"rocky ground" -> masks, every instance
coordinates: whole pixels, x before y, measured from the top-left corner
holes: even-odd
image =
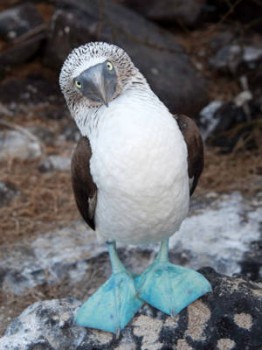
[[[246,10],[244,1],[228,2],[204,1],[200,2],[186,1],[188,7],[170,6],[177,1],[152,1],[150,7],[140,1],[71,1],[27,2],[3,0],[0,5],[0,242],[0,301],[1,305],[0,330],[2,335],[10,321],[31,304],[43,300],[71,297],[82,300],[92,293],[110,273],[107,256],[104,248],[97,243],[93,234],[80,222],[72,194],[70,179],[70,157],[79,135],[63,101],[57,81],[61,64],[72,48],[91,40],[104,40],[116,43],[124,48],[144,74],[154,90],[173,112],[186,113],[197,120],[206,143],[205,170],[193,200],[191,214],[171,243],[171,257],[174,261],[197,269],[208,265],[219,273],[231,276],[235,274],[257,282],[262,278],[261,227],[261,177],[262,173],[261,150],[261,63],[262,57],[261,24],[257,19],[258,3],[254,0]],[[103,343],[119,349],[169,349],[176,344],[177,349],[202,349],[189,331],[190,339],[182,344],[187,326],[179,324],[180,334],[171,340],[155,340],[149,345],[138,345],[139,334],[130,333],[129,344],[125,335],[118,343],[106,338]],[[150,262],[155,253],[155,247],[120,247],[121,256],[127,265],[138,272]],[[231,337],[220,329],[220,335],[210,334],[204,348],[239,349],[239,333]],[[243,316],[247,325],[256,325],[256,315],[251,312],[251,307],[236,311]],[[68,349],[89,349],[86,333],[78,329],[83,344],[71,345]],[[260,349],[262,340],[254,333],[245,340],[257,336],[253,343],[248,340],[246,349]],[[213,274],[214,283],[229,283],[230,279]],[[78,301],[65,301],[64,307],[73,310],[78,306]],[[58,348],[51,342],[44,344],[41,349],[66,349],[60,344]],[[8,338],[12,333],[16,338],[18,330],[12,324],[7,332]],[[254,287],[261,299],[260,284],[249,288],[249,296]],[[227,324],[225,319],[213,320],[213,324]],[[146,314],[143,310],[136,322],[141,323]],[[160,330],[157,317],[152,325]],[[201,232],[201,239],[195,240],[197,232]],[[240,319],[232,312],[231,319]],[[252,316],[244,316],[248,311]]]
[[[147,306],[143,307],[132,321],[118,337],[109,333],[85,329],[74,325],[73,320],[74,312],[79,306],[79,301],[71,298],[39,302],[32,305],[10,324],[5,335],[0,341],[1,350],[13,350],[19,344],[19,349],[74,349],[78,350],[101,349],[109,350],[114,349],[123,350],[140,349],[144,350],[187,349],[216,349],[220,350],[231,349],[261,349],[261,330],[262,314],[257,312],[261,307],[262,296],[261,291],[261,283],[249,282],[240,278],[223,277],[218,275],[210,268],[200,270],[211,282],[213,289],[212,293],[195,302],[173,319]]]

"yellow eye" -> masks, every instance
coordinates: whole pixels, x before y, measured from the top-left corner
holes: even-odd
[[[113,70],[113,64],[109,61],[107,61],[106,65],[108,70],[110,71]]]
[[[81,87],[82,86],[80,81],[76,80],[75,81],[75,85],[79,90]]]

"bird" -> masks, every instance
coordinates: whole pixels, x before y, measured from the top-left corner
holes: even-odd
[[[105,42],[90,42],[72,50],[64,62],[59,77],[59,84],[71,115],[75,121],[81,135],[73,154],[71,166],[72,186],[77,207],[84,220],[96,233],[97,237],[107,245],[112,268],[112,275],[77,311],[75,321],[77,325],[118,334],[124,329],[144,303],[148,304],[173,317],[195,300],[212,290],[210,283],[202,274],[191,269],[170,263],[168,243],[170,237],[179,230],[181,224],[188,214],[190,198],[196,187],[203,168],[204,161],[202,140],[196,123],[190,118],[184,115],[173,115],[150,87],[146,79],[132,61],[128,54],[121,47]],[[159,251],[153,263],[138,276],[127,270],[117,254],[117,242],[124,244],[138,244],[160,243]]]

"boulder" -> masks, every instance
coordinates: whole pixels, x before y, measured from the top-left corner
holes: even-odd
[[[0,15],[0,38],[6,41],[13,41],[20,36],[25,34],[34,29],[38,26],[43,23],[43,19],[38,11],[36,6],[29,2],[24,3],[1,12]]]
[[[4,80],[0,82],[0,113],[6,120],[6,117],[12,117],[13,123],[20,124],[20,119],[24,116],[31,119],[33,125],[27,129],[37,139],[45,144],[49,143],[54,143],[57,139],[54,135],[53,131],[50,131],[50,127],[46,126],[41,128],[36,124],[36,119],[60,120],[64,118],[69,118],[69,113],[64,102],[64,99],[59,88],[57,77],[53,72],[47,72],[41,66],[35,65],[30,70],[30,72],[17,79],[14,75],[10,76],[6,76]],[[69,129],[72,125],[73,121],[71,117],[67,124]]]
[[[164,22],[175,22],[181,25],[192,26],[196,24],[199,18],[205,4],[206,4],[206,0],[166,0],[161,1],[155,0],[148,1],[132,0],[120,0],[120,2],[146,17],[152,20]]]
[[[19,191],[18,190],[11,182],[7,181],[0,181],[0,208],[6,205],[10,202],[17,196]]]
[[[216,52],[214,56],[210,58],[209,62],[211,67],[216,70],[222,72],[236,74],[242,69],[252,69],[250,70],[258,69],[259,65],[262,61],[262,47],[257,46],[246,45],[237,43],[233,44],[229,44],[221,48]]]
[[[37,138],[25,129],[21,129],[21,130],[0,131],[0,161],[11,159],[31,160],[39,158],[42,154],[41,144]]]
[[[29,131],[39,139],[45,146],[48,145],[54,145],[55,141],[56,141],[55,132],[46,126],[42,126],[37,125],[30,127],[29,126]],[[41,113],[41,110],[40,111]]]
[[[218,195],[211,193],[205,197],[193,197],[191,203],[191,215],[184,220],[179,231],[170,238],[170,251],[173,262],[192,268],[197,269],[203,266],[210,266],[220,273],[228,275],[240,274],[243,275],[243,266],[245,266],[247,257],[251,255],[258,265],[254,265],[252,277],[256,280],[262,279],[262,262],[261,255],[258,250],[254,250],[254,245],[261,246],[262,240],[260,223],[262,215],[261,197],[259,194],[250,200],[238,192],[234,192],[230,194]],[[251,277],[250,273],[247,276]]]
[[[18,79],[13,77],[9,77],[3,80],[0,84],[0,102],[11,111],[16,112],[19,105],[24,105],[26,110],[33,106],[40,104],[44,104],[47,106],[42,113],[44,116],[50,119],[61,119],[64,113],[63,102],[63,98],[59,89],[58,83],[56,84],[52,79],[48,78],[42,73],[41,68],[33,70],[25,76]],[[58,110],[55,114],[54,112],[58,107]],[[52,106],[53,113],[50,111]]]
[[[78,300],[71,298],[59,300],[48,300],[36,302],[30,306],[8,326],[4,336],[0,340],[0,346],[1,350],[81,350],[101,349],[111,350],[116,349],[120,350],[140,349],[159,350],[174,349],[181,350],[186,349],[191,350],[196,349],[200,350],[209,349],[225,350],[236,349],[260,349],[262,345],[262,334],[261,330],[262,318],[262,283],[255,283],[239,277],[227,277],[219,274],[209,268],[205,268],[200,271],[211,283],[213,291],[190,305],[173,319],[145,304],[127,327],[123,330],[118,338],[112,334],[96,330],[79,327],[74,324],[74,315],[80,304]]]
[[[47,157],[46,158],[39,166],[39,170],[42,172],[59,171],[70,171],[71,167],[71,159],[70,157],[55,155],[51,155]]]
[[[4,42],[5,44],[0,55],[0,63],[1,69],[7,66],[24,62],[28,60],[37,50],[41,42],[45,37],[46,30],[43,19],[35,5],[29,2],[24,3],[3,11],[0,14],[0,37]]]
[[[222,153],[227,153],[231,152],[240,140],[243,148],[250,150],[259,148],[259,144],[256,135],[255,130],[260,128],[261,111],[259,107],[262,101],[254,100],[252,93],[247,89],[236,96],[233,101],[226,102],[218,101],[213,101],[200,112],[200,123],[203,135],[206,143],[212,146],[218,147]]]
[[[194,116],[204,105],[207,100],[207,91],[206,82],[200,74],[193,66],[188,56],[176,41],[173,35],[121,5],[111,3],[111,1],[102,2],[98,0],[81,0],[77,1],[69,0],[56,1],[56,10],[53,17],[47,48],[44,60],[47,65],[61,69],[64,60],[73,48],[91,41],[106,41],[122,47],[131,57],[135,64],[145,76],[154,91],[172,112],[178,113],[182,112]]]
[[[219,120],[215,118],[214,117],[215,113],[223,104],[223,102],[219,100],[216,100],[212,101],[200,111],[199,116],[199,121],[201,133],[201,135],[204,141],[210,136],[215,129],[219,122]]]

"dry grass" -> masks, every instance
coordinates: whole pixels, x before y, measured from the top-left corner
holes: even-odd
[[[0,172],[0,181],[7,181],[13,185],[18,189],[19,193],[10,204],[0,209],[1,222],[0,223],[0,244],[7,243],[18,240],[25,237],[30,237],[38,232],[42,232],[60,225],[65,225],[74,219],[78,216],[75,206],[71,188],[71,182],[69,173],[65,172],[60,172],[40,173],[38,169],[38,162],[31,162],[11,161],[6,164],[2,164]]]
[[[221,193],[235,191],[239,191],[245,195],[252,196],[261,190],[262,186],[262,165],[261,150],[251,152],[243,150],[236,151],[227,155],[221,155],[213,149],[206,149],[205,165],[205,169],[200,180],[199,187],[200,192],[205,193],[211,192],[213,191]]]

